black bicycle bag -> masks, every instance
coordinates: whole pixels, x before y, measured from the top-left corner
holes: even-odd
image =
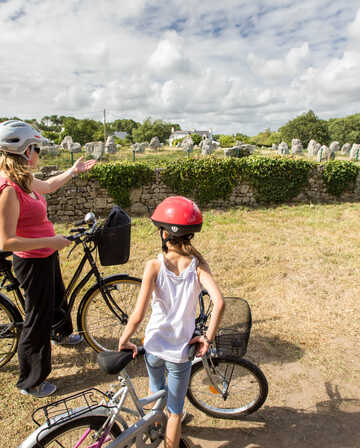
[[[131,218],[117,205],[115,205],[108,216],[103,227],[99,232],[98,243],[98,251],[101,265],[106,266],[116,265],[125,263],[128,261],[130,253],[130,242]]]

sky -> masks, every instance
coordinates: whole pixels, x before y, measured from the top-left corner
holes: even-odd
[[[186,130],[199,129],[228,134],[240,132],[253,136],[268,128],[273,131],[300,114],[312,109],[320,119],[328,119],[360,112],[360,0],[333,1],[323,0],[221,0],[192,1],[188,0],[60,0],[0,0],[0,117],[18,116],[23,119],[38,118],[54,114],[102,120],[105,108],[107,121],[128,117],[141,122],[148,117],[176,123]]]

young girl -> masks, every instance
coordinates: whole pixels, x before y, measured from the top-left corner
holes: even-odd
[[[167,404],[169,415],[165,439],[165,448],[179,448],[182,413],[191,370],[191,363],[188,359],[189,344],[198,343],[196,356],[204,356],[209,348],[209,344],[213,340],[224,309],[223,297],[212,276],[209,267],[203,257],[191,244],[194,232],[200,232],[202,225],[202,215],[196,204],[185,197],[177,196],[165,199],[155,210],[151,218],[153,222],[160,230],[163,253],[146,263],[140,292],[135,308],[119,341],[119,350],[132,349],[136,357],[137,347],[128,341],[143,320],[152,294],[152,313],[145,334],[144,346],[146,352],[145,357],[150,383],[150,390],[153,394],[165,387],[165,372],[167,372],[167,381],[168,397]],[[194,330],[198,296],[202,288],[206,289],[214,303],[213,311],[207,332],[203,336],[192,337]]]

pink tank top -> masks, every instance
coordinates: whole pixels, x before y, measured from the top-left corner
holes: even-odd
[[[0,193],[9,185],[15,189],[20,205],[20,211],[15,235],[26,238],[39,238],[55,236],[55,233],[53,225],[48,219],[47,214],[47,207],[45,198],[41,195],[34,192],[36,199],[33,198],[25,192],[16,184],[1,176],[0,177]],[[44,258],[49,256],[55,252],[54,249],[48,248],[42,248],[26,251],[13,252],[18,256],[22,258]]]

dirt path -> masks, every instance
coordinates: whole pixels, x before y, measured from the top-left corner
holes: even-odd
[[[192,448],[301,448],[319,447],[334,448],[360,448],[360,399],[343,398],[338,390],[333,390],[328,384],[328,400],[320,401],[305,409],[283,406],[265,406],[252,417],[248,417],[246,421],[237,422],[211,421],[203,417],[197,416],[184,427],[183,431],[184,437]],[[304,397],[308,394],[304,390]]]

